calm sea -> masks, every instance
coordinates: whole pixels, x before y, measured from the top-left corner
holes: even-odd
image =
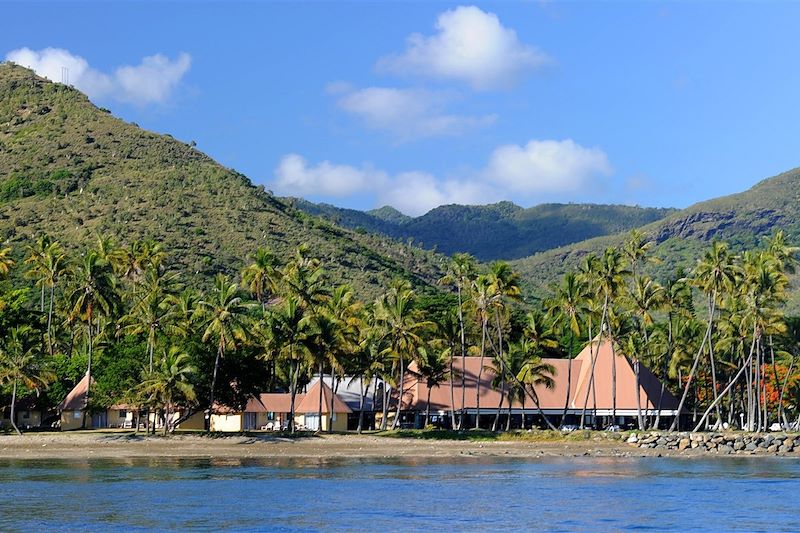
[[[139,531],[162,530],[249,531],[448,531],[481,530],[615,531],[624,530],[687,531],[800,531],[798,499],[800,492],[800,461],[782,458],[695,460],[663,458],[583,458],[534,460],[360,461],[349,460],[273,461],[216,459],[55,461],[51,460],[0,461],[0,531]]]

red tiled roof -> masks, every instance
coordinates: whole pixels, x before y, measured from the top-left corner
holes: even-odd
[[[319,409],[320,385],[322,386],[322,413],[329,413],[330,407],[331,396],[333,396],[333,409],[335,413],[351,413],[352,411],[331,389],[328,385],[321,381],[317,381],[308,391],[301,402],[296,406],[296,413],[317,413]]]
[[[261,393],[258,397],[250,399],[245,408],[245,412],[265,412],[286,413],[290,413],[291,397],[290,393]],[[295,400],[295,406],[299,405],[305,395],[297,394]]]
[[[591,375],[592,359],[589,345],[572,361],[565,359],[544,358],[543,362],[554,366],[556,371],[553,377],[556,386],[551,390],[539,385],[534,388],[542,410],[560,410],[564,408],[567,392],[567,380],[570,375],[569,398],[568,406],[570,410],[582,409]],[[677,410],[678,400],[665,388],[662,394],[661,382],[644,365],[640,365],[640,393],[642,409],[656,409],[659,405],[662,410]],[[598,410],[612,409],[611,365],[612,357],[611,342],[604,340],[599,343],[600,349],[596,353],[595,374],[597,405]],[[632,362],[616,351],[616,410],[633,410],[637,409],[636,396],[636,380]],[[414,374],[416,367],[412,364],[404,386],[403,403],[405,408],[422,411],[426,408],[428,389],[424,380]],[[484,361],[484,369],[481,374],[480,405],[482,409],[497,408],[500,402],[500,391],[493,388],[491,384],[496,375],[493,369],[485,367],[492,361],[488,356]],[[479,357],[466,357],[465,386],[465,409],[477,408],[477,388],[478,376],[481,366]],[[431,410],[449,410],[451,405],[449,381],[431,389]],[[461,373],[462,367],[461,357],[454,358],[454,368],[458,374],[454,384],[454,406],[456,410],[462,409]],[[594,409],[594,395],[590,389],[588,408]],[[524,408],[529,409],[536,408],[526,395]],[[514,402],[512,408],[523,408],[522,403]],[[592,346],[598,345],[596,340]]]

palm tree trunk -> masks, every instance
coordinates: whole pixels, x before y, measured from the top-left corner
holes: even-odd
[[[497,427],[501,413],[504,399],[505,399],[505,383],[504,378],[501,383],[500,399],[497,408],[495,417],[492,426],[492,432],[495,432],[497,429]]]
[[[82,422],[81,429],[86,429],[86,423],[87,411],[89,410],[89,406],[91,383],[91,375],[92,363],[93,347],[92,324],[92,317],[89,313],[87,328],[88,332],[88,352],[87,375],[87,388],[84,407],[82,415]]]
[[[709,355],[712,380],[712,387],[714,399],[717,406],[716,407],[717,422],[715,423],[715,427],[720,427],[722,420],[719,404],[716,400],[718,399],[717,390],[717,383],[713,347],[713,322],[714,318],[713,314],[715,310],[713,305],[709,305],[710,314],[709,319],[709,327],[711,330],[708,343]],[[715,290],[712,297],[715,302],[716,299],[716,290]]]
[[[753,341],[751,347],[750,354],[746,363],[742,365],[737,373],[722,392],[707,409],[704,413],[701,419],[697,424],[693,431],[696,432],[700,430],[708,415],[716,405],[721,397],[723,397],[738,380],[744,372],[750,362],[752,362],[757,343],[756,327],[754,327]]]
[[[292,361],[290,365],[290,388],[291,386],[290,395],[290,408],[289,427],[291,435],[295,433],[295,405],[297,385],[298,362],[294,360],[294,355],[292,349]]]
[[[640,383],[640,363],[638,357],[634,363],[634,368],[636,380],[636,390],[637,412],[637,416],[638,426],[640,431],[644,431],[645,427],[644,420],[642,414],[641,404]]]
[[[363,380],[360,380],[361,393],[360,397],[359,416],[357,431],[358,435],[362,433],[363,426],[364,412],[366,397],[368,394],[370,383],[367,384],[366,389],[364,386]]]
[[[224,350],[223,347],[222,340],[218,347],[217,354],[216,354],[211,386],[209,404],[209,414],[206,426],[206,431],[211,431],[211,417],[214,411],[214,407],[215,387],[217,378],[219,362]],[[149,419],[149,412],[148,414],[148,421]]]
[[[389,399],[390,395],[389,388],[384,380],[384,384],[382,396],[382,413],[381,430],[386,430],[388,425],[388,421]]]
[[[486,332],[487,326],[485,318],[482,318],[482,332],[481,349],[480,362],[476,386],[476,410],[475,429],[479,429],[480,417],[480,397],[482,374],[485,354]]]
[[[680,401],[676,413],[676,415],[669,429],[670,432],[675,431],[678,426],[680,418],[680,414],[685,404],[690,388],[696,370],[702,353],[705,347],[706,342],[710,342],[711,322],[709,322],[706,332],[696,355],[692,366]],[[712,303],[712,316],[715,306],[715,299]]]
[[[334,407],[334,398],[338,391],[339,381],[337,378],[335,388],[332,387],[332,393],[330,397],[328,433],[332,433],[333,429]],[[334,381],[334,371],[333,366],[331,367],[332,373],[332,385]]]
[[[454,378],[454,357],[451,348],[451,354],[449,364],[449,383],[450,397],[451,407],[450,411],[451,419],[451,428],[454,429],[456,428],[455,403],[453,376]]]
[[[319,364],[319,382],[318,409],[318,426],[317,431],[320,432],[322,431],[322,416],[323,394],[323,364],[321,361]],[[332,416],[332,413],[329,413],[329,416]]]
[[[564,407],[561,420],[561,425],[564,425],[568,410],[571,390],[572,358],[573,347],[574,341],[574,332],[570,328],[570,337],[568,349],[568,365],[567,386]]]
[[[506,423],[506,432],[510,431],[511,427],[512,405],[512,397],[511,390],[510,387],[507,396],[508,411],[508,415]]]
[[[795,363],[795,359],[793,356],[791,362],[780,389],[779,402],[778,411],[779,409],[779,416],[778,414],[779,421],[788,425],[788,421],[785,419],[783,403],[784,399],[784,395],[787,385],[789,377],[791,374]]]
[[[666,387],[665,383],[668,375],[669,359],[671,357],[672,351],[673,334],[672,313],[668,312],[668,333],[667,354],[665,354],[664,359],[663,373],[661,381],[661,387],[656,414],[652,429],[657,430],[660,424],[661,410],[665,393]]]
[[[10,418],[11,424],[17,435],[21,436],[22,434],[18,427],[17,427],[15,418],[16,404],[17,383],[17,379],[15,377],[13,384],[11,407]]]
[[[50,356],[53,357],[52,327],[52,322],[54,307],[54,291],[55,283],[50,288],[50,296],[48,314],[47,330],[48,346],[48,351]]]
[[[401,352],[399,361],[400,365],[399,372],[398,395],[396,414],[396,416],[393,422],[392,427],[393,430],[397,428],[400,424],[400,420],[402,407],[404,388],[405,366],[403,357]]]
[[[581,414],[579,428],[584,430],[585,424],[585,418],[591,386],[593,386],[593,381],[596,359],[594,352],[594,346],[592,332],[591,319],[589,319],[588,328],[590,356],[591,361],[590,378]],[[595,410],[596,408],[596,401],[595,403]]]
[[[432,389],[429,383],[428,385],[426,409],[425,422],[425,427],[426,427],[431,424],[430,423],[430,401]]]
[[[458,429],[460,430],[464,429],[465,407],[465,397],[466,393],[465,389],[466,379],[466,345],[465,328],[463,316],[463,311],[462,290],[459,283],[457,291],[458,293],[458,302],[459,308],[458,315],[460,331],[461,357],[462,367],[461,386],[462,398],[460,416],[458,423]],[[451,375],[451,383],[452,381],[452,373]]]

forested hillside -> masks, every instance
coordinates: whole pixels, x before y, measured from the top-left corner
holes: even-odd
[[[171,252],[170,259],[181,271],[193,273],[197,282],[207,282],[216,271],[236,272],[258,246],[271,248],[279,256],[286,256],[303,242],[326,264],[333,281],[351,283],[363,296],[373,296],[397,275],[426,286],[439,278],[439,257],[376,235],[347,230],[295,209],[231,169],[226,169],[192,146],[167,136],[152,133],[113,117],[108,111],[96,107],[82,93],[68,86],[47,81],[27,69],[7,63],[0,65],[0,240],[9,242],[18,255],[32,238],[46,232],[74,249],[93,243],[99,234],[111,235],[123,243],[141,239],[157,239]]]

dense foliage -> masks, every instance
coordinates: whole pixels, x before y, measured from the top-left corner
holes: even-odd
[[[30,286],[15,290],[6,280],[0,288],[0,385],[7,404],[39,396],[39,403],[54,407],[86,372],[91,376],[90,406],[101,408],[123,402],[168,414],[179,409],[185,414],[222,405],[238,408],[259,391],[288,391],[294,396],[315,375],[330,374],[360,378],[365,398],[375,376],[390,386],[381,391],[384,428],[393,402],[397,411],[393,424],[401,420],[391,393],[413,371],[433,387],[449,381],[452,400],[465,376],[454,371],[454,361],[471,354],[481,358],[480,372],[493,367],[496,378],[491,385],[508,398],[538,403],[534,385],[552,387],[554,369],[542,357],[571,357],[600,332],[612,341],[617,354],[628,356],[638,377],[641,363],[648,366],[694,415],[698,428],[727,424],[753,430],[779,423],[789,427],[798,415],[800,321],[783,315],[782,309],[797,251],[778,233],[763,247],[737,255],[719,241],[705,251],[689,274],[678,273],[661,284],[644,273],[644,267],[655,260],[651,242],[635,231],[621,248],[608,248],[601,256],[587,256],[579,269],[567,274],[539,307],[528,311],[515,304],[521,293],[519,275],[504,261],[483,267],[469,254],[455,254],[439,283],[450,291],[447,295],[421,296],[406,279],[396,278],[372,301],[360,300],[349,285],[333,283],[322,261],[302,246],[287,258],[259,248],[236,278],[220,273],[204,294],[188,287],[163,247],[154,241],[134,241],[124,246],[105,236],[80,254],[69,254],[60,242],[44,235],[26,246],[21,264],[14,261],[9,247],[0,249],[0,276],[7,277],[18,270]],[[639,416],[639,427],[659,427],[659,420]],[[452,426],[464,428],[465,419],[451,409]],[[500,416],[496,406],[479,406],[488,414],[496,410],[495,429]]]

